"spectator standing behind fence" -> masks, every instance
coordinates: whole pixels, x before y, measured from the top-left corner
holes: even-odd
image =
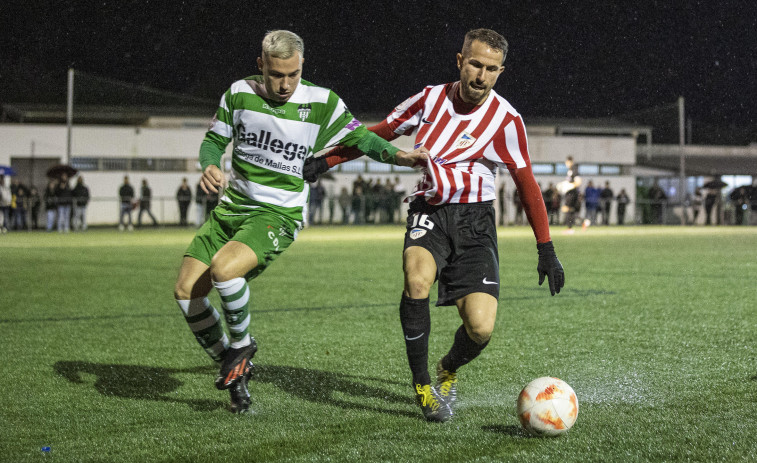
[[[342,224],[348,224],[349,220],[351,200],[351,196],[348,191],[346,187],[342,187],[340,193],[338,197],[338,202],[341,210],[342,216]]]
[[[39,214],[42,202],[37,187],[32,186],[30,191],[30,195],[29,199],[30,211],[31,227],[34,231],[39,228]]]
[[[178,204],[180,216],[179,225],[182,226],[188,226],[187,216],[188,218],[188,209],[192,199],[192,193],[190,188],[187,182],[187,178],[183,178],[181,184],[176,193],[176,197]]]
[[[557,187],[554,187],[551,196],[550,195],[551,209],[549,215],[549,221],[550,225],[558,225],[560,221],[560,209],[562,201],[562,196],[559,191]]]
[[[630,200],[629,196],[623,187],[620,192],[616,198],[617,206],[616,210],[617,216],[617,224],[622,225],[624,224],[627,205],[629,204]]]
[[[90,193],[88,187],[84,184],[82,176],[79,176],[72,192],[73,198],[73,205],[74,209],[73,218],[73,229],[76,230],[83,231],[87,230],[86,210],[90,199]]]
[[[575,164],[572,156],[568,156],[565,161],[565,165],[567,169],[566,179],[558,184],[558,190],[564,192],[564,200],[563,211],[566,215],[565,219],[567,227],[565,233],[570,234],[574,233],[573,227],[576,216],[580,209],[580,196],[578,188],[582,184],[582,179],[578,175],[578,166]]]
[[[362,184],[356,183],[353,188],[352,201],[352,206],[351,206],[353,217],[353,223],[358,225],[364,223],[365,213],[364,211],[365,207],[365,199],[363,193],[363,188]]]
[[[44,201],[46,213],[46,229],[48,232],[53,230],[56,225],[57,213],[57,199],[56,192],[57,182],[54,180],[50,180],[44,193]]]
[[[119,230],[122,231],[127,227],[129,231],[133,231],[132,212],[132,204],[134,200],[135,194],[133,187],[130,185],[128,176],[124,176],[124,182],[119,190],[120,211],[119,222]],[[128,220],[128,223],[124,220],[125,216]]]
[[[549,225],[555,225],[559,224],[559,215],[562,198],[557,187],[551,182],[550,182],[546,191],[543,197],[545,201],[545,206],[547,210]]]
[[[717,188],[707,188],[704,200],[705,218],[705,225],[712,225],[712,212],[714,208],[716,211],[716,218],[715,223],[720,224],[720,215],[718,212],[719,207],[715,207],[720,201],[721,191]]]
[[[749,224],[753,225],[757,225],[757,176],[754,176],[753,184],[748,190],[748,200],[750,204],[751,211],[749,217]]]
[[[513,193],[513,204],[515,208],[514,225],[521,225],[523,222],[523,207],[517,187]]]
[[[322,206],[325,190],[321,183],[321,180],[319,180],[310,186],[309,215],[309,222],[311,226],[322,221]]]
[[[500,180],[501,182],[498,191],[497,199],[499,215],[499,225],[504,227],[507,223],[506,218],[506,186],[504,181]],[[500,170],[500,176],[502,171]]]
[[[27,229],[26,216],[27,211],[26,206],[28,200],[27,197],[26,187],[21,184],[12,197],[11,205],[13,212],[12,224],[14,230],[23,230]]]
[[[10,194],[10,213],[11,219],[9,228],[13,230],[24,230],[26,227],[26,200],[28,195],[26,187],[15,177],[11,179]]]
[[[138,228],[142,226],[142,216],[145,211],[152,221],[153,228],[159,224],[151,211],[151,203],[152,191],[148,184],[147,180],[143,178],[140,190],[139,212],[137,224]]]
[[[703,205],[703,193],[701,188],[697,187],[694,193],[692,205],[693,213],[693,218],[692,223],[696,225],[698,217]]]
[[[206,218],[206,207],[207,193],[201,188],[201,184],[199,182],[196,186],[195,193],[195,198],[196,208],[197,214],[195,223],[198,228],[205,222]]]
[[[745,212],[748,208],[748,198],[749,194],[746,186],[741,186],[736,188],[730,193],[729,198],[734,206],[735,220],[734,225],[744,225],[744,220]]]
[[[10,209],[11,193],[5,182],[5,176],[0,174],[0,232],[6,233],[11,225],[10,214]]]
[[[599,206],[601,190],[593,185],[593,181],[589,180],[584,192],[584,201],[586,213],[584,224],[584,227],[597,222],[597,213]]]
[[[664,191],[659,185],[657,179],[655,179],[653,184],[648,192],[648,196],[652,212],[652,219],[654,224],[664,224],[664,216],[667,197]]]
[[[612,201],[614,197],[614,193],[610,186],[610,182],[606,181],[603,189],[601,189],[600,196],[600,211],[602,214],[602,221],[604,225],[609,225],[610,221],[610,216]]]
[[[72,213],[73,197],[72,190],[69,184],[68,174],[62,174],[56,190],[56,194],[58,207],[57,212],[57,229],[59,233],[67,233],[70,231],[71,213]]]

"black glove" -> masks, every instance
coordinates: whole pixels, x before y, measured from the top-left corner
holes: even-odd
[[[542,285],[546,276],[548,279],[550,290],[552,296],[559,292],[564,285],[565,279],[563,267],[557,258],[554,248],[553,243],[551,241],[544,243],[537,243],[537,248],[539,257],[538,262],[537,269],[539,276],[539,285]]]
[[[303,179],[309,183],[313,183],[317,181],[319,176],[320,175],[328,171],[329,167],[325,157],[311,157],[306,159],[303,168]]]

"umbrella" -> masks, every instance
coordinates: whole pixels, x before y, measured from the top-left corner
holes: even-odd
[[[711,180],[703,185],[703,188],[708,189],[721,189],[728,185],[724,182],[720,180]]]
[[[16,174],[13,168],[9,166],[0,165],[0,175],[4,175],[13,176]]]
[[[64,173],[70,178],[77,174],[79,172],[74,168],[65,164],[58,164],[48,169],[47,173],[47,177],[52,178],[60,178]]]

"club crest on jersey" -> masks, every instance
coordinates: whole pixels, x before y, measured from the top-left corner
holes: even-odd
[[[462,132],[455,142],[454,147],[456,149],[464,149],[469,147],[474,144],[476,140],[473,136],[466,132]]]
[[[409,235],[411,239],[415,240],[416,239],[423,237],[427,232],[427,230],[422,228],[415,228],[411,230]]]
[[[303,122],[308,118],[310,113],[312,110],[312,105],[309,103],[305,104],[300,104],[298,107],[298,113],[300,118]]]

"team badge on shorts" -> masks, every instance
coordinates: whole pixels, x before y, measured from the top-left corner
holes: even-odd
[[[415,228],[410,231],[409,236],[410,238],[414,240],[423,237],[427,232],[427,230],[422,228]]]
[[[466,132],[462,132],[455,142],[454,149],[464,149],[470,147],[476,140],[476,138]]]

